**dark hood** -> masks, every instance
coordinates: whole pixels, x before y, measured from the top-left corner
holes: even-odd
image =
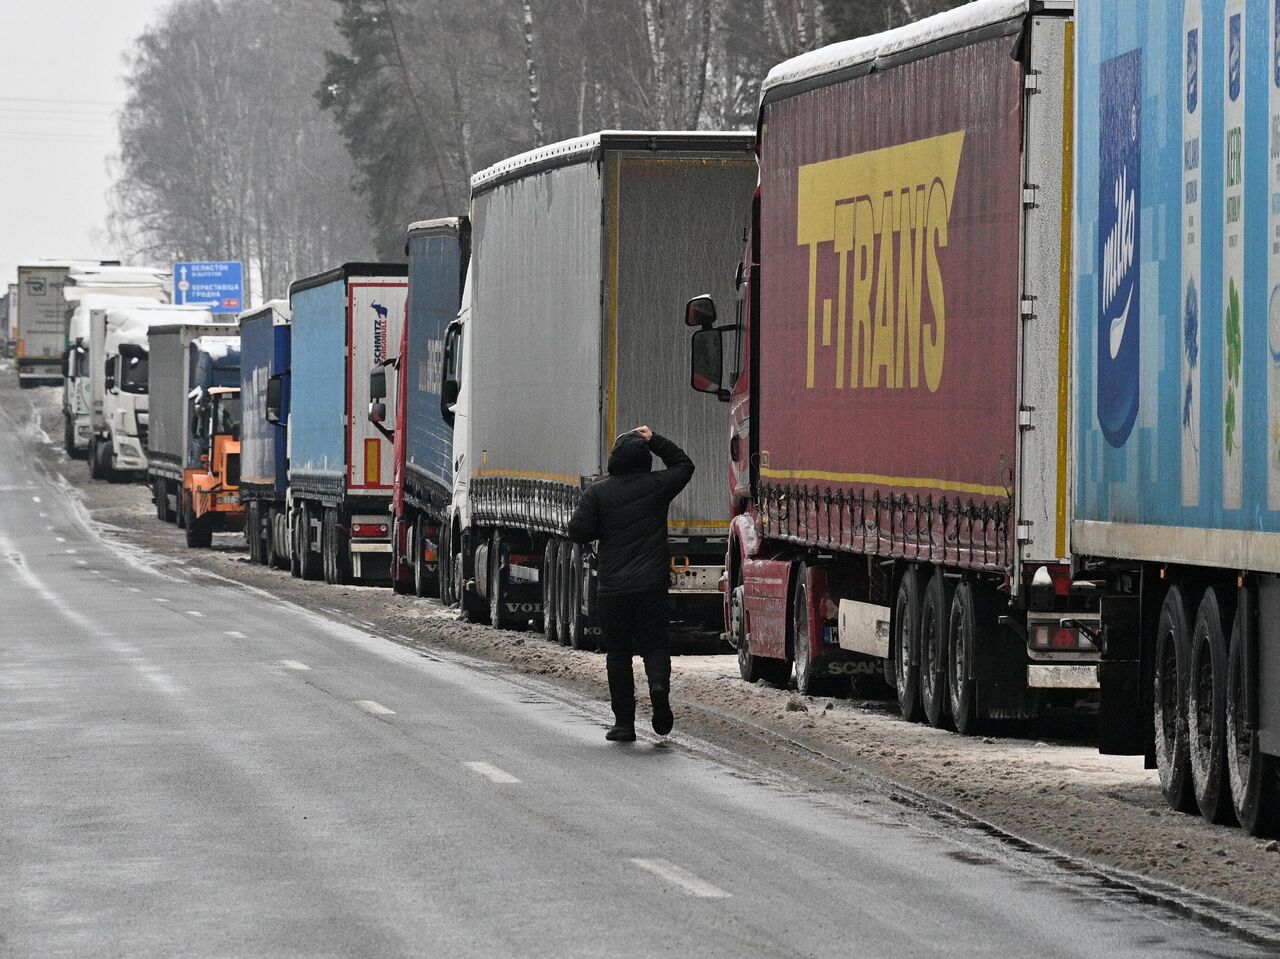
[[[607,469],[609,474],[614,475],[652,471],[652,458],[648,442],[636,433],[628,433],[617,440],[609,456]]]

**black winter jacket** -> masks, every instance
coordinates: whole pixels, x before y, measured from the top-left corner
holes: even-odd
[[[647,444],[640,435],[630,432],[619,439],[609,457],[608,476],[585,489],[569,525],[569,537],[575,542],[584,544],[598,539],[598,595],[617,595],[668,588],[670,559],[667,530],[669,504],[691,480],[695,463],[673,442],[655,433]],[[651,453],[657,455],[668,468],[653,472]]]

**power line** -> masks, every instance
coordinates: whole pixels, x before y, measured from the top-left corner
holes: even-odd
[[[0,102],[24,102],[54,104],[64,104],[97,105],[113,107],[119,107],[123,106],[122,102],[101,100],[62,98],[20,97],[10,96],[0,96]]]

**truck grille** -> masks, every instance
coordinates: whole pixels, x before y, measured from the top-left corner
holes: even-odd
[[[228,487],[239,487],[241,470],[239,453],[227,454],[225,469],[224,485]]]
[[[138,434],[140,445],[145,452],[148,448],[149,424],[143,423],[138,425]]]

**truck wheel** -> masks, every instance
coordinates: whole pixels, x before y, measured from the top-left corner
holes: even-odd
[[[891,654],[898,705],[903,718],[909,721],[918,721],[922,714],[919,695],[919,652],[921,601],[920,576],[916,567],[910,565],[905,571],[898,587],[893,610],[893,618]]]
[[[1280,831],[1280,766],[1275,758],[1261,752],[1257,732],[1247,727],[1245,711],[1244,647],[1240,614],[1237,610],[1229,644],[1225,704],[1225,741],[1226,765],[1233,811],[1242,829],[1252,836],[1269,837]]]
[[[1190,656],[1190,641],[1185,600],[1180,586],[1174,584],[1167,592],[1159,616],[1155,646],[1153,685],[1155,752],[1162,792],[1168,805],[1176,811],[1191,812],[1196,809],[1191,777],[1189,754],[1186,690]]]
[[[746,630],[745,603],[745,587],[738,581],[731,592],[730,628],[735,634],[739,672],[744,681],[754,684],[762,680],[774,686],[785,689],[791,676],[792,665],[789,660],[756,656],[750,652],[749,636]]]
[[[166,521],[176,525],[181,522],[180,497],[180,488],[177,483],[171,483],[167,480],[161,480],[164,484]],[[174,505],[171,509],[169,505],[171,495]]]
[[[559,557],[558,542],[556,538],[552,537],[546,541],[540,574],[543,615],[543,634],[549,640],[554,641],[558,640],[557,609],[559,604],[558,583]]]
[[[972,735],[977,732],[978,722],[975,700],[975,684],[973,678],[973,659],[976,654],[975,641],[977,635],[974,585],[967,580],[956,586],[951,604],[947,630],[948,642],[948,691],[950,712],[957,731],[962,735]]]
[[[334,561],[333,540],[333,534],[331,528],[331,510],[325,508],[322,513],[321,525],[320,558],[323,577],[326,584],[336,585],[336,565]]]
[[[166,485],[164,479],[156,478],[152,484],[152,493],[154,498],[156,515],[157,519],[163,522],[168,521],[167,510],[167,504],[165,495],[166,489]]]
[[[810,638],[810,615],[805,565],[801,564],[796,570],[796,586],[792,594],[791,622],[792,646],[795,680],[798,694],[805,696],[821,694],[823,683],[817,673],[817,665],[814,660]]]
[[[413,576],[413,586],[415,595],[424,598],[434,595],[438,590],[438,582],[443,564],[437,543],[436,555],[437,553],[436,568],[434,574],[429,568],[423,554],[427,540],[425,534],[427,525],[423,517],[418,517],[415,521],[412,534],[414,551]]]
[[[440,538],[438,583],[437,592],[438,599],[446,607],[452,606],[453,602],[454,559],[452,549],[451,525],[444,522],[441,526]]]
[[[281,558],[276,549],[279,513],[275,508],[269,506],[267,510],[263,542],[263,562],[268,568],[276,569],[281,567]]]
[[[72,417],[68,416],[64,416],[64,449],[69,458],[77,458],[77,451],[75,445],[75,436],[74,421]]]
[[[921,610],[920,655],[919,673],[921,704],[927,720],[932,727],[941,728],[947,721],[948,704],[947,675],[948,626],[952,587],[939,568],[934,570],[923,597]]]
[[[315,542],[312,522],[313,516],[312,509],[307,506],[302,506],[300,515],[301,527],[299,535],[299,542],[301,546],[300,565],[302,579],[310,581],[320,580],[323,572],[321,553],[312,547],[322,545]],[[324,537],[320,536],[321,542]]]
[[[569,606],[569,627],[568,631],[569,645],[574,649],[592,651],[597,647],[596,638],[588,633],[589,619],[583,612],[583,587],[585,575],[583,549],[580,544],[574,543],[570,550],[570,579],[568,592]]]
[[[1233,611],[1225,611],[1215,588],[1207,588],[1199,606],[1192,636],[1188,684],[1189,756],[1193,790],[1201,815],[1210,823],[1228,823],[1233,820],[1226,768],[1226,746],[1225,742],[1227,646],[1224,630],[1224,615],[1231,616]]]
[[[194,508],[191,497],[187,496],[184,503],[185,519],[184,525],[186,544],[189,548],[209,548],[212,544],[212,527],[208,517],[197,517],[194,512]]]
[[[295,508],[290,512],[293,520],[290,533],[290,546],[289,567],[291,576],[295,578],[302,578],[302,557],[305,546],[302,530],[304,519],[302,510]]]
[[[88,463],[91,479],[98,480],[103,479],[101,460],[99,452],[99,445],[96,437],[92,437],[90,441],[88,451]]]
[[[261,564],[261,536],[260,505],[254,501],[246,505],[245,539],[248,550],[250,562],[256,564]]]
[[[572,559],[572,544],[567,540],[560,540],[558,548],[558,568],[556,581],[557,593],[556,601],[557,605],[557,640],[561,645],[570,646],[571,623],[573,566]]]
[[[491,540],[488,561],[488,583],[489,617],[490,625],[496,628],[514,628],[506,612],[505,605],[508,589],[508,576],[504,553],[506,549],[499,531],[495,531]]]

